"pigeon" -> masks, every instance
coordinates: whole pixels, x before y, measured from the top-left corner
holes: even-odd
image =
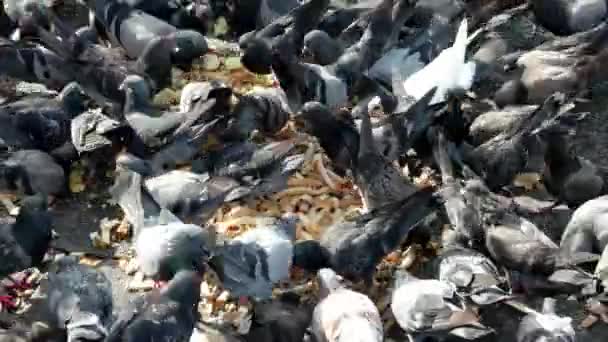
[[[48,20],[44,20],[44,16],[37,15],[38,11],[44,13],[52,7],[56,5],[56,1],[52,0],[44,1],[20,0],[9,0],[3,3],[3,8],[5,13],[13,22],[19,25],[25,21],[34,20],[39,21],[39,24],[43,25],[48,28],[50,24]],[[18,40],[28,35],[29,31],[23,30],[18,26],[11,36],[12,40]]]
[[[296,124],[301,126],[305,132],[314,136],[318,139],[321,146],[333,164],[335,170],[340,174],[344,174],[348,170],[355,170],[360,141],[359,143],[359,133],[356,126],[349,113],[341,111],[334,114],[328,107],[319,102],[310,101],[306,103],[298,114],[294,118]]]
[[[443,200],[446,215],[456,237],[461,237],[466,240],[465,245],[471,248],[481,248],[485,242],[485,233],[481,217],[480,206],[480,198],[474,195],[469,197],[465,190],[465,185],[456,176],[452,159],[449,150],[451,146],[444,133],[441,129],[438,129],[436,139],[433,149],[433,154],[441,174],[442,186],[438,193]]]
[[[482,181],[474,180],[467,183],[464,190],[470,196],[477,196],[482,201],[480,213],[485,230],[485,245],[489,254],[497,263],[510,269],[529,274],[536,274],[549,276],[559,269],[570,269],[579,264],[598,260],[598,256],[588,252],[571,253],[565,249],[561,248],[531,222],[513,212],[515,208],[510,199],[491,193]]]
[[[53,271],[49,272],[48,297],[48,306],[56,325],[67,333],[67,341],[78,341],[82,340],[93,341],[103,341],[107,334],[106,326],[108,326],[112,317],[112,285],[109,279],[101,272],[90,266],[79,264],[74,257],[64,257],[55,263]]]
[[[203,222],[212,217],[216,212],[224,203],[227,197],[233,189],[233,187],[226,188],[222,179],[217,181],[212,176],[211,178],[207,175],[199,175],[191,172],[179,170],[174,170],[155,177],[146,179],[144,183],[145,188],[160,206],[169,210],[179,218],[186,220],[194,218],[201,219]]]
[[[409,335],[420,336],[450,333],[467,340],[473,340],[492,333],[492,329],[486,327],[479,323],[479,319],[472,309],[459,303],[460,299],[456,294],[456,286],[444,280],[428,279],[418,279],[404,270],[398,270],[395,275],[395,288],[392,295],[391,310],[399,326]]]
[[[571,138],[575,133],[577,123],[585,117],[587,113],[578,113],[566,112],[544,122],[535,132],[547,147],[544,155],[545,165],[542,175],[543,184],[552,195],[556,196],[557,200],[550,208],[565,202],[570,208],[576,208],[584,203],[605,193],[604,175],[595,164],[584,158],[576,155],[572,145]]]
[[[357,341],[379,342],[383,340],[383,325],[378,310],[372,301],[364,294],[348,289],[341,283],[342,279],[331,269],[325,268],[318,271],[318,280],[322,298],[313,311],[311,329],[317,341],[322,342]]]
[[[252,297],[259,301],[271,298],[273,285],[281,281],[288,279],[293,256],[293,245],[298,217],[294,215],[287,215],[269,224],[249,230],[231,240],[218,245],[217,252],[220,264],[216,266],[224,287],[230,290],[231,295],[242,297]]]
[[[511,297],[508,291],[503,288],[505,282],[498,268],[487,256],[472,249],[465,247],[466,237],[462,236],[456,231],[448,230],[444,235],[442,240],[443,244],[443,252],[438,257],[435,263],[436,271],[435,273],[438,280],[452,284],[455,288],[455,292],[463,297],[469,295],[471,300],[477,305],[487,305],[492,304],[506,300]]]
[[[239,101],[231,114],[233,118],[228,124],[227,132],[224,134],[236,139],[245,139],[250,137],[254,130],[266,135],[271,135],[280,131],[286,124],[290,117],[289,114],[291,111],[287,103],[286,94],[279,88],[273,88],[271,89],[264,89],[254,90],[246,94],[239,97]]]
[[[14,102],[1,106],[0,111],[5,115],[12,116],[15,129],[24,131],[32,137],[32,142],[34,147],[42,150],[48,152],[64,144],[70,137],[70,123],[71,119],[83,112],[85,108],[85,94],[77,83],[70,83],[54,98],[47,98],[31,95]]]
[[[294,140],[284,140],[267,144],[260,147],[249,142],[228,144],[216,151],[212,151],[198,160],[193,167],[193,172],[202,173],[208,172],[212,175],[217,176],[224,176],[238,179],[247,176],[261,176],[272,172],[279,163],[289,154],[293,151],[296,145]]]
[[[183,133],[176,136],[172,142],[162,148],[151,156],[150,161],[150,166],[156,175],[176,169],[179,166],[185,165],[191,162],[199,152],[201,146],[206,143],[216,127],[219,119],[214,119],[207,123],[199,124],[191,127]]]
[[[539,105],[517,105],[513,106],[507,106],[498,110],[491,110],[481,114],[474,119],[469,128],[469,135],[472,143],[476,146],[480,145],[503,132],[512,130],[515,126],[520,125],[525,118],[538,109]]]
[[[605,19],[608,12],[607,4],[602,1],[590,1],[586,0],[580,1],[560,1],[550,2],[543,0],[535,0],[531,2],[532,11],[539,23],[554,33],[560,35],[570,35],[575,33],[589,30],[599,24]]]
[[[312,319],[312,309],[305,304],[300,303],[300,298],[295,294],[287,292],[283,294],[278,298],[267,302],[261,302],[255,305],[253,312],[251,326],[245,338],[249,342],[259,341],[276,342],[282,341],[291,342],[298,342],[303,340]]]
[[[135,247],[138,262],[143,273],[151,277],[157,282],[157,286],[171,279],[182,270],[189,270],[204,273],[205,264],[212,255],[215,245],[215,229],[212,225],[204,228],[196,225],[177,222],[171,222],[166,224],[146,227],[136,236]]]
[[[155,289],[147,294],[143,302],[136,303],[127,311],[121,312],[117,320],[111,326],[106,342],[150,342],[162,340],[167,341],[188,341],[192,333],[197,320],[197,305],[200,299],[200,285],[202,281],[201,275],[191,270],[182,270],[173,277],[167,286],[159,291]]]
[[[455,91],[466,91],[470,89],[472,85],[475,73],[475,66],[474,62],[469,62],[465,63],[465,57],[467,46],[472,38],[467,35],[467,20],[463,19],[458,31],[453,45],[440,53],[434,60],[421,70],[408,77],[402,85],[408,95],[412,96],[417,99],[421,98],[425,94],[433,87],[438,87],[430,104],[434,104],[445,100],[448,93]]]
[[[94,0],[90,6],[96,18],[101,24],[110,40],[114,45],[123,47],[130,58],[139,58],[153,45],[157,45],[159,41],[166,41],[170,43],[171,48],[159,51],[158,57],[169,58],[172,64],[184,67],[191,65],[193,59],[205,54],[208,49],[207,41],[201,33],[191,30],[179,30],[164,21],[142,11],[133,8],[117,0]]]
[[[289,41],[288,45],[294,44],[293,50],[288,53],[295,53],[301,51],[304,35],[318,24],[329,3],[329,0],[307,0],[284,15],[276,19],[269,25],[257,31],[255,31],[245,36],[241,36],[239,43],[244,52],[241,58],[242,64],[249,70],[255,73],[266,74],[271,73],[271,67],[273,63],[275,50],[283,46]],[[286,58],[286,56],[280,58]]]
[[[320,241],[310,240],[299,242],[294,245],[294,266],[309,271],[315,272],[322,268],[330,267],[342,276],[350,280],[357,281],[363,280],[371,283],[373,275],[379,262],[388,254],[394,250],[414,234],[413,230],[423,219],[435,211],[439,204],[430,188],[422,188],[402,201],[385,206],[348,221],[338,222],[330,226],[323,232]]]
[[[207,82],[190,82],[183,87],[180,97],[180,112],[184,113],[192,111],[196,103],[213,98],[217,101],[213,109],[219,114],[228,114],[231,105],[232,89],[222,81],[209,81]]]
[[[560,243],[560,248],[570,253],[584,252],[591,253],[602,253],[608,244],[608,230],[603,229],[603,223],[604,216],[608,211],[608,196],[601,196],[587,201],[574,211],[562,235]]]
[[[136,75],[129,75],[125,79],[120,88],[125,94],[124,117],[133,129],[138,137],[146,146],[153,147],[158,147],[170,141],[178,135],[186,130],[205,116],[215,103],[215,99],[209,99],[201,103],[191,111],[186,113],[177,113],[167,112],[155,117],[148,114],[153,108],[149,105],[150,93],[143,78]]]
[[[304,58],[311,58],[311,62],[321,65],[330,65],[337,61],[339,57],[343,54],[344,50],[339,41],[336,40],[330,36],[324,31],[318,30],[312,30],[305,35],[304,40],[304,45],[302,53]]]
[[[564,37],[559,37],[547,41],[531,50],[524,53],[515,53],[503,62],[504,68],[510,71],[505,82],[501,88],[495,92],[494,97],[501,105],[521,103],[534,104],[542,104],[547,97],[556,92],[560,92],[576,94],[592,87],[606,79],[598,66],[604,58],[602,53],[605,43],[605,36],[608,26],[604,23],[590,30]]]
[[[29,195],[39,193],[49,197],[51,199],[66,192],[67,188],[66,181],[66,177],[63,168],[48,154],[41,150],[21,150],[10,154],[8,158],[0,162],[1,183],[11,191],[15,191]]]
[[[370,117],[366,110],[362,118],[361,130],[355,173],[355,182],[359,189],[366,210],[371,210],[385,206],[402,200],[413,194],[416,190],[415,186],[407,181],[402,175],[400,171],[376,149],[376,145],[373,139]]]
[[[208,1],[175,1],[128,1],[129,5],[156,17],[176,27],[176,28],[197,30],[204,34],[208,32],[214,17],[213,8]]]
[[[0,37],[0,74],[16,78],[24,81],[41,83],[52,89],[60,89],[74,80],[77,67],[74,63],[70,63],[46,47],[40,44],[19,42],[13,42]]]
[[[528,151],[535,142],[534,130],[541,125],[543,121],[556,115],[563,110],[567,110],[569,106],[565,102],[565,95],[558,93],[547,98],[542,106],[537,110],[529,115],[522,123],[511,130],[498,135],[475,148],[467,148],[465,144],[460,147],[464,160],[474,171],[482,177],[491,190],[497,190],[511,183],[516,174],[523,170],[531,156]]]
[[[157,91],[167,86],[171,79],[171,62],[168,56],[161,55],[168,50],[173,42],[167,39],[157,39],[155,44],[150,44],[134,63],[128,60],[121,51],[105,47],[90,41],[87,35],[80,35],[51,13],[49,15],[54,25],[58,27],[59,37],[34,23],[33,26],[41,40],[55,53],[68,62],[73,63],[75,69],[79,72],[72,72],[75,81],[79,83],[93,99],[100,104],[113,103],[122,103],[125,99],[119,88],[124,79],[131,73],[135,73],[146,76],[151,88]]]
[[[1,231],[0,236],[0,243],[2,254],[3,265],[0,269],[0,277],[5,277],[13,273],[18,272],[31,267],[37,267],[42,261],[49,247],[52,237],[52,217],[47,211],[47,204],[44,197],[38,194],[33,196],[28,196],[21,201],[21,206],[18,215],[14,224],[2,224],[0,227]],[[4,307],[13,308],[17,308],[11,296],[0,296],[0,302]],[[14,284],[19,287],[29,285],[26,283],[18,284]]]
[[[555,312],[555,298],[545,298],[542,312],[531,312],[522,319],[517,330],[516,337],[516,342],[539,342],[545,340],[564,342],[569,342],[576,341],[576,333],[572,325],[572,318],[559,316]]]
[[[272,0],[259,0],[259,8],[257,14],[257,27],[261,28],[265,27],[270,24],[278,18],[290,12],[294,8],[300,4],[299,0],[278,1]]]

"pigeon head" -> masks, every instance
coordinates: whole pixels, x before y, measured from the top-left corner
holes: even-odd
[[[292,213],[283,214],[277,227],[283,232],[290,238],[294,241],[296,238],[296,226],[300,221],[299,215]]]
[[[261,39],[256,38],[252,38],[245,43],[243,48],[244,52],[241,58],[242,64],[251,72],[259,74],[269,74],[271,71],[271,65],[273,58],[272,49],[269,43]]]
[[[86,102],[88,98],[81,86],[75,82],[71,82],[65,86],[59,94],[58,98],[72,116],[75,116],[83,112],[86,108]]]
[[[206,31],[209,32],[214,22],[215,14],[211,5],[208,1],[194,1],[185,7],[191,16],[197,19],[200,27],[206,28]]]
[[[66,326],[67,334],[67,342],[78,342],[101,341],[105,339],[108,333],[102,322],[97,315],[87,312],[77,311],[72,314],[69,322]]]
[[[11,161],[7,161],[0,163],[0,189],[12,191],[17,191],[27,193],[31,193],[32,191],[27,174],[24,168],[20,165]]]
[[[294,244],[293,253],[293,260],[292,265],[310,272],[316,272],[319,270],[330,266],[330,257],[328,251],[320,245],[318,241],[314,240],[305,240],[303,241],[299,241]]]
[[[315,101],[311,101],[304,104],[299,113],[294,116],[294,120],[297,126],[304,128],[305,132],[311,133],[315,131],[331,120],[332,114],[326,105]]]
[[[318,271],[317,277],[319,289],[322,297],[324,297],[336,290],[343,287],[343,278],[337,274],[330,268],[324,268]]]
[[[328,65],[336,62],[344,50],[337,41],[324,31],[318,30],[313,30],[305,35],[304,40],[302,54],[305,59],[310,58],[314,63],[322,65]]]
[[[183,68],[191,65],[193,59],[201,56],[207,52],[209,48],[205,37],[199,32],[191,30],[180,30],[171,35],[175,43],[175,46],[171,55],[173,64]]]
[[[368,112],[370,116],[380,116],[384,114],[384,110],[381,99],[379,96],[375,96],[369,101],[368,106]]]
[[[124,102],[125,111],[130,111],[132,106],[142,106],[148,103],[152,97],[152,91],[149,85],[145,79],[141,76],[132,74],[127,76],[123,81],[118,89],[124,91],[125,97],[125,104]]]

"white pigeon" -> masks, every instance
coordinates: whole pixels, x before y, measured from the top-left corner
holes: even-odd
[[[433,87],[437,87],[435,94],[430,103],[431,105],[445,101],[449,92],[457,89],[466,90],[470,89],[472,85],[476,67],[474,62],[465,63],[465,57],[467,45],[476,35],[468,36],[467,31],[468,27],[466,17],[460,25],[453,45],[443,51],[432,61],[425,67],[412,75],[403,82],[403,86],[406,93],[418,100],[430,91]]]

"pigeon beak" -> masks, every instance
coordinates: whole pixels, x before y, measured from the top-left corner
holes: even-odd
[[[51,232],[51,238],[54,240],[59,238],[61,236],[53,229]]]

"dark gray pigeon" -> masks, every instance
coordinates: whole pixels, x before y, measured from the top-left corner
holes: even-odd
[[[75,258],[65,257],[56,262],[53,270],[49,273],[48,296],[48,305],[56,326],[67,332],[67,341],[103,341],[107,335],[106,328],[109,324],[112,317],[112,284],[103,273],[89,266],[79,264]]]
[[[336,272],[348,279],[356,281],[363,280],[371,283],[377,264],[387,255],[408,239],[416,226],[426,217],[435,211],[439,205],[434,196],[433,191],[428,187],[415,192],[407,198],[399,202],[391,204],[350,220],[336,223],[325,230],[319,242],[312,240],[296,243],[294,247],[294,265],[301,268],[314,272],[322,268],[331,266]]]
[[[565,112],[544,122],[534,131],[546,145],[544,156],[545,165],[542,174],[542,181],[549,192],[557,198],[556,202],[549,208],[552,208],[562,203],[566,204],[571,208],[575,208],[592,199],[606,193],[605,177],[606,173],[589,160],[579,156],[574,149],[572,137],[576,134],[576,127],[579,122],[584,119],[587,113],[577,113]]]
[[[297,295],[288,292],[273,300],[266,302],[257,303],[254,308],[251,327],[246,336],[245,340],[249,342],[261,341],[272,342],[296,342],[303,341],[312,318],[312,309],[309,305],[302,303]]]
[[[352,341],[359,341],[378,342],[383,341],[383,325],[377,308],[370,298],[363,294],[346,288],[342,283],[342,279],[331,269],[325,268],[320,270],[317,276],[321,295],[321,300],[314,309],[311,329],[316,341],[329,342]]]
[[[562,94],[556,94],[549,97],[539,109],[532,113],[518,126],[507,132],[500,134],[471,150],[462,146],[464,161],[468,163],[474,171],[482,177],[491,190],[498,190],[504,186],[510,184],[517,173],[521,172],[526,165],[530,157],[528,151],[534,143],[533,131],[545,120],[553,116],[557,115],[565,101],[565,96]]]
[[[354,171],[355,178],[355,182],[360,192],[363,202],[365,210],[371,210],[400,201],[413,194],[416,190],[415,186],[404,178],[399,169],[381,154],[377,149],[373,137],[370,116],[365,110],[362,117],[361,129],[356,167]]]
[[[24,198],[21,202],[21,208],[14,224],[2,224],[0,227],[0,250],[3,262],[0,268],[0,277],[3,278],[13,273],[18,272],[31,267],[37,267],[42,261],[46,253],[52,238],[52,220],[51,216],[47,211],[47,205],[44,196],[38,195]],[[11,296],[0,296],[0,301],[4,307],[13,308],[17,308]],[[14,284],[20,286],[28,286],[28,284]]]
[[[562,35],[570,35],[575,33],[589,30],[598,25],[605,19],[608,13],[608,9],[607,4],[603,1],[583,1],[579,0],[571,1],[567,1],[561,0],[557,1],[535,0],[531,2],[531,7],[534,14],[539,23],[555,34]]]
[[[63,168],[48,154],[39,150],[22,150],[10,154],[8,158],[0,162],[0,182],[11,191],[14,191],[31,195],[37,193],[44,194],[45,196],[54,197],[62,194],[67,190],[66,181],[66,177]]]
[[[147,294],[143,303],[139,303],[127,311],[121,313],[118,319],[112,326],[106,342],[152,342],[157,341],[182,342],[189,341],[198,318],[197,305],[200,299],[200,285],[202,281],[202,276],[193,271],[182,270],[172,279],[166,287],[159,291],[155,290]]]
[[[271,72],[271,68],[276,57],[283,58],[288,56],[273,56],[275,51],[280,51],[279,55],[285,52],[292,54],[299,54],[302,48],[304,36],[307,32],[313,29],[320,20],[328,5],[330,0],[307,0],[302,3],[260,30],[241,36],[239,43],[244,52],[241,59],[244,66],[252,72],[266,74]],[[284,51],[280,50],[285,46],[291,46],[292,51]]]
[[[273,171],[276,165],[280,163],[295,147],[295,141],[291,140],[284,140],[267,144],[260,147],[250,142],[229,144],[216,151],[211,151],[196,161],[192,171],[199,173],[209,172],[213,176],[225,176],[238,179],[247,176],[260,176]]]
[[[256,89],[246,94],[239,97],[239,101],[232,112],[233,119],[228,123],[228,132],[225,133],[228,137],[241,140],[249,138],[255,130],[267,135],[271,135],[281,130],[286,124],[289,119],[291,110],[288,105],[285,93],[279,88],[265,88],[263,89]]]
[[[85,94],[77,83],[70,83],[54,98],[47,98],[31,95],[17,101],[1,106],[0,111],[2,116],[7,115],[12,116],[14,124],[16,129],[26,132],[32,139],[33,145],[37,148],[47,152],[64,144],[70,137],[70,123],[71,119],[83,112],[85,108]]]
[[[231,240],[218,245],[219,265],[219,274],[224,287],[230,290],[233,296],[249,296],[259,300],[271,298],[273,286],[279,282],[288,279],[293,256],[293,245],[296,235],[296,224],[298,217],[294,215],[288,215],[269,224],[249,230]]]

